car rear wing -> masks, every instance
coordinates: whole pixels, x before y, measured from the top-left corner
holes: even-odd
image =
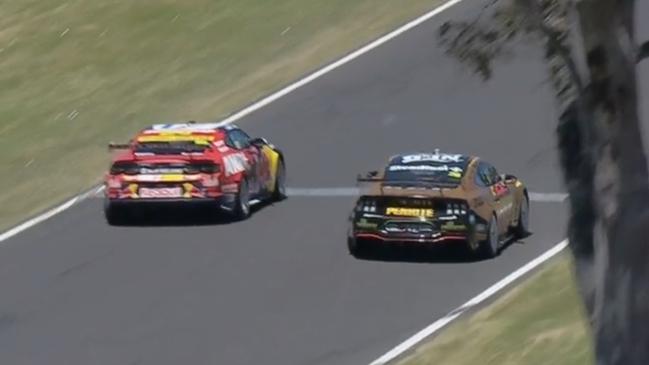
[[[364,185],[363,183],[367,183],[366,185],[372,185],[384,187],[385,186],[405,186],[412,187],[435,188],[443,189],[446,188],[457,188],[460,184],[427,180],[423,179],[417,180],[396,180],[386,179],[378,176],[378,172],[374,171],[370,171],[365,175],[357,174],[357,185]]]
[[[125,150],[130,148],[132,146],[128,143],[121,143],[109,142],[108,146],[108,150],[110,151],[117,150]]]

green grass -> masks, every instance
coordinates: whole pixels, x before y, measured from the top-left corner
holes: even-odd
[[[99,181],[108,162],[107,141],[123,140],[145,125],[161,121],[194,120],[215,120],[276,89],[434,7],[443,0],[208,0],[19,0],[0,0],[0,134],[0,231]]]
[[[562,257],[487,307],[464,319],[460,320],[443,331],[439,336],[415,349],[413,353],[398,362],[399,365],[438,365],[442,364],[465,365],[567,365],[594,364],[592,345],[582,306],[578,296],[572,274],[571,263],[567,257]]]

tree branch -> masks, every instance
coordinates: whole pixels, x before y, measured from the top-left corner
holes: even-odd
[[[578,90],[583,90],[583,83],[580,77],[577,67],[572,58],[569,48],[565,46],[560,38],[561,32],[555,30],[546,25],[543,14],[543,9],[537,0],[518,0],[520,4],[527,8],[531,14],[537,28],[545,38],[547,46],[549,51],[557,54],[568,68],[570,77],[572,81]]]

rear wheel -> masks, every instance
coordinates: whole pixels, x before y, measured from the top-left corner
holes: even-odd
[[[247,181],[244,177],[241,181],[239,185],[239,191],[236,196],[234,205],[233,214],[235,219],[240,220],[244,220],[248,218],[250,214],[249,190]]]
[[[499,252],[499,243],[498,224],[496,216],[492,216],[488,226],[488,235],[486,240],[482,242],[481,246],[481,250],[484,257],[489,258],[493,258],[497,256]]]
[[[275,179],[274,188],[272,199],[276,201],[282,200],[286,198],[286,189],[285,185],[286,177],[286,170],[284,162],[281,158],[278,162]]]
[[[366,245],[351,236],[348,236],[347,241],[348,250],[350,254],[351,255],[356,258],[362,258],[366,256],[367,254]]]
[[[104,215],[106,220],[109,225],[123,225],[127,223],[129,218],[129,213],[126,207],[110,203],[107,199],[104,203]]]

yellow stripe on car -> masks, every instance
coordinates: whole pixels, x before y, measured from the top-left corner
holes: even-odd
[[[166,135],[147,135],[138,137],[137,141],[140,142],[183,142],[181,141],[192,142],[198,144],[207,145],[214,140],[215,136],[196,136],[180,134],[170,134]]]
[[[396,207],[388,207],[386,210],[386,215],[400,216],[421,217],[433,217],[434,213],[433,209],[406,208]]]

